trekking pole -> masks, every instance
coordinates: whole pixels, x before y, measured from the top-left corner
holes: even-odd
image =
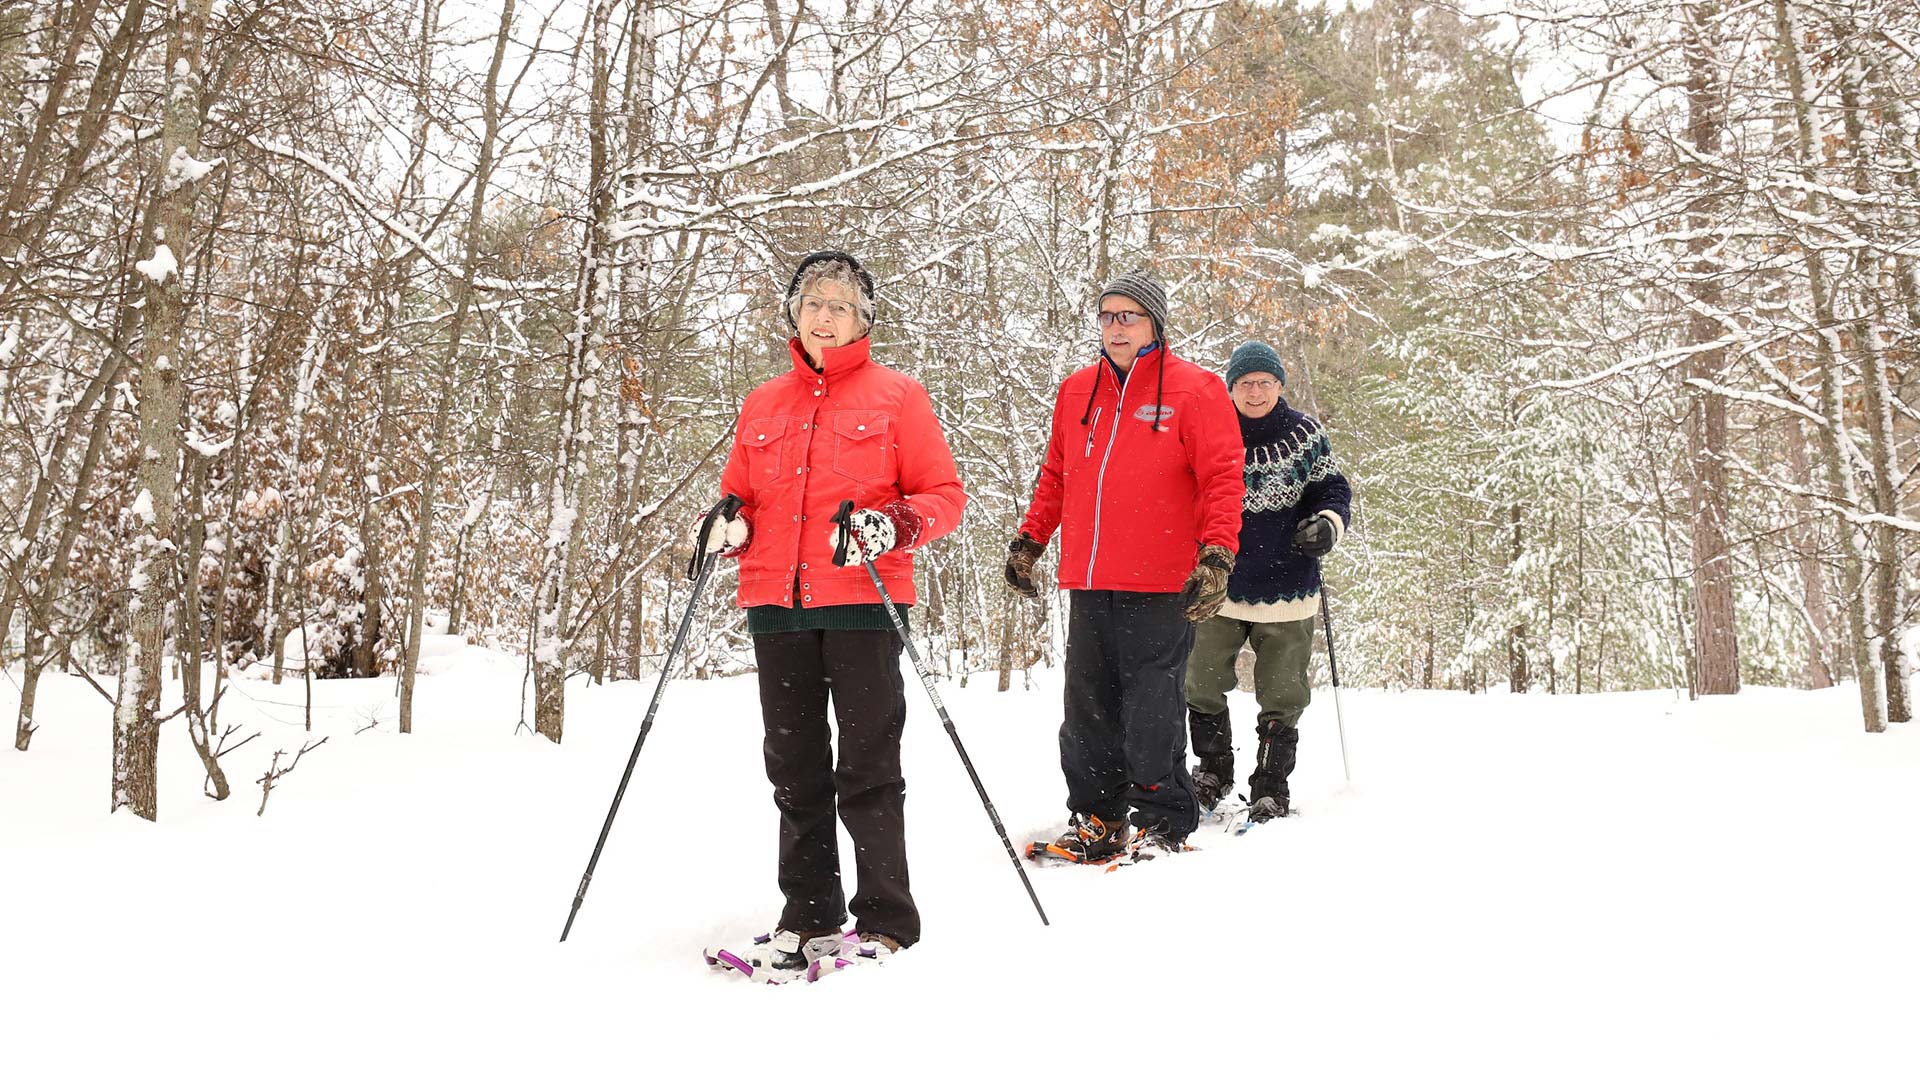
[[[1330,615],[1327,588],[1323,578],[1320,593],[1320,611],[1323,630],[1325,636],[1330,673],[1333,689],[1343,768],[1348,785],[1352,784],[1352,779],[1348,755],[1338,672]]]
[[[938,714],[1027,893],[1044,926],[1049,926],[1050,922],[997,813],[944,705],[942,700],[903,623],[897,608],[871,560],[862,545],[859,559],[865,567],[932,703]],[[834,558],[835,564],[845,566],[850,529],[850,516],[854,508],[853,500],[845,500],[831,521],[840,526]]]
[[[727,494],[703,519],[688,568],[688,575],[694,581],[686,610],[671,644],[663,659],[660,674],[637,738],[601,829],[591,857],[577,888],[560,940],[565,942],[583,901],[618,810],[651,727],[674,661],[684,642],[705,583],[712,569],[718,554],[705,551],[708,538],[717,517],[730,521],[742,504],[742,499]]]

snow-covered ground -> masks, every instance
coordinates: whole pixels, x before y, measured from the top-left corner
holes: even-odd
[[[1017,1075],[1469,1076],[1912,1076],[1919,1067],[1920,955],[1913,831],[1920,819],[1920,732],[1860,733],[1853,692],[1753,691],[1696,706],[1662,693],[1570,697],[1348,692],[1345,713],[1357,784],[1343,786],[1331,697],[1322,692],[1307,717],[1295,790],[1302,814],[1239,838],[1203,833],[1200,852],[1113,874],[1068,867],[1033,874],[1054,926],[1040,926],[931,709],[912,680],[906,753],[914,882],[927,936],[883,970],[858,969],[812,986],[760,987],[707,971],[701,945],[745,940],[775,917],[775,816],[759,764],[757,700],[751,678],[672,684],[570,942],[556,940],[653,684],[573,687],[564,746],[516,733],[519,663],[474,647],[432,656],[412,736],[397,735],[392,680],[318,683],[313,736],[331,737],[277,786],[262,818],[255,783],[272,751],[301,745],[301,683],[238,682],[223,715],[264,735],[228,757],[235,797],[208,801],[183,726],[164,731],[160,823],[107,815],[108,708],[77,680],[49,676],[31,752],[0,751],[0,1065],[8,1077],[93,1076],[120,1065],[147,1075],[406,1076],[958,1075],[996,1066]],[[1065,819],[1056,758],[1058,675],[1040,672],[1038,691],[995,695],[990,676],[942,692],[1016,842],[1055,831]],[[15,681],[0,680],[0,715],[13,716]],[[1235,695],[1243,735],[1252,700]]]

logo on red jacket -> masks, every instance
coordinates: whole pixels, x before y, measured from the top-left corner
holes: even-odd
[[[1171,406],[1163,406],[1143,405],[1134,412],[1133,417],[1140,421],[1150,423],[1163,422],[1171,418],[1175,412],[1175,408]]]

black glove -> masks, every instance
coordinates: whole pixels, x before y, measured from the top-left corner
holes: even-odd
[[[1009,556],[1005,568],[1005,576],[1008,586],[1016,592],[1030,599],[1038,599],[1038,590],[1032,578],[1034,565],[1045,549],[1044,545],[1022,533],[1009,544]]]
[[[1301,521],[1296,528],[1292,545],[1298,552],[1316,558],[1321,558],[1333,549],[1335,542],[1335,530],[1333,524],[1323,515],[1317,513]]]

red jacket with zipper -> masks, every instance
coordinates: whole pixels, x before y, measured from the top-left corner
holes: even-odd
[[[793,369],[753,390],[743,404],[734,443],[722,476],[722,492],[740,497],[750,529],[748,543],[739,554],[738,606],[815,607],[880,602],[864,565],[833,566],[832,519],[843,500],[852,499],[856,509],[875,509],[904,498],[920,518],[920,534],[874,560],[882,580],[897,604],[915,601],[910,551],[955,529],[967,500],[952,456],[926,390],[913,378],[871,362],[869,338],[823,351],[824,373],[811,368],[796,337],[788,343]]]
[[[1244,450],[1236,411],[1220,377],[1166,352],[1164,345],[1136,361],[1122,386],[1104,356],[1065,379],[1056,398],[1047,453],[1022,531],[1044,545],[1058,528],[1062,535],[1059,588],[1177,593],[1195,568],[1201,545],[1219,545],[1237,553],[1244,487]],[[1162,431],[1154,431],[1156,409]]]

